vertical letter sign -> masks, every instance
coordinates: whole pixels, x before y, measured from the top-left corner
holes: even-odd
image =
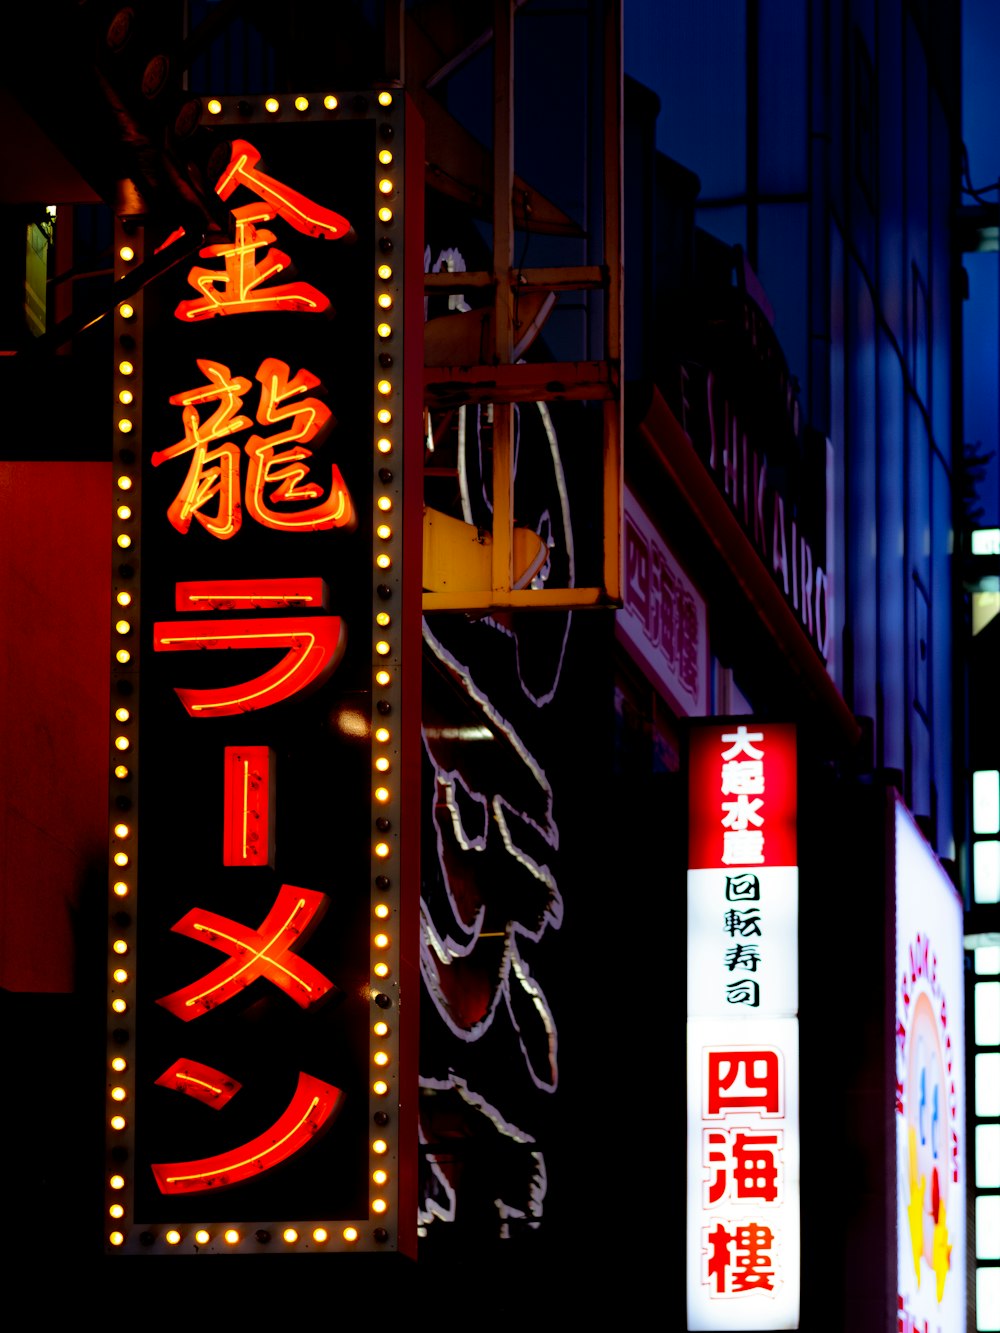
[[[796,736],[794,726],[742,719],[691,726],[689,751],[688,968],[687,1324],[691,1330],[793,1329],[799,1327],[799,1194],[797,924],[798,912]]]
[[[405,459],[420,443],[420,341],[414,367],[404,367],[405,331],[422,317],[422,146],[401,94],[386,92],[207,102],[199,131],[226,228],[193,240],[161,223],[125,218],[117,236],[119,278],[150,259],[162,273],[116,307],[111,829],[106,1241],[113,1253],[254,1253],[412,1250],[415,1221],[415,994],[406,989],[414,930],[419,724],[419,502]],[[417,169],[417,216],[404,217],[404,177]]]

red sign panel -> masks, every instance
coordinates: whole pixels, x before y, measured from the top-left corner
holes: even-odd
[[[795,727],[788,724],[763,724],[736,721],[693,728],[690,734],[689,763],[690,785],[689,812],[689,867],[693,869],[744,866],[791,866],[797,864],[797,775]]]

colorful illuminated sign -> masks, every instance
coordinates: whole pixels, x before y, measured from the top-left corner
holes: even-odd
[[[929,1333],[964,1333],[966,1322],[965,1233],[965,1161],[963,919],[961,899],[906,809],[897,799],[894,813],[896,922],[895,939],[895,1083],[898,1328]]]
[[[797,758],[794,726],[739,719],[691,727],[689,753],[688,955],[688,1078],[687,1297],[688,1327],[693,1330],[789,1329],[798,1327],[800,1280],[799,1176]]]
[[[215,189],[232,211],[232,235],[208,238],[197,263],[177,266],[117,310],[115,524],[107,1247],[122,1254],[413,1249],[416,1215],[415,1037],[399,1004],[410,930],[416,954],[416,856],[420,630],[418,565],[405,554],[420,538],[419,495],[403,483],[405,454],[420,447],[420,363],[404,376],[404,320],[421,321],[421,227],[408,242],[402,201],[406,163],[424,170],[419,139],[407,135],[402,99],[385,92],[288,100],[287,115],[235,101],[209,104],[201,131],[221,168]],[[118,247],[121,272],[180,235],[124,221]],[[406,273],[418,299],[406,299]]]

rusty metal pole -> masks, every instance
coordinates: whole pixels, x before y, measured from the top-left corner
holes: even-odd
[[[604,258],[608,279],[605,307],[605,354],[618,391],[603,404],[604,432],[603,462],[604,466],[603,506],[604,516],[604,586],[608,600],[617,601],[621,596],[621,550],[623,471],[623,386],[624,370],[622,356],[623,308],[623,111],[622,0],[605,0],[603,87],[604,123],[603,163],[604,167]]]
[[[494,312],[495,360],[498,365],[509,365],[513,355],[513,330],[511,275],[513,260],[513,226],[512,203],[513,173],[513,36],[514,0],[494,0],[493,269],[496,282]],[[493,515],[492,590],[497,597],[504,600],[513,586],[513,407],[511,402],[493,403]]]

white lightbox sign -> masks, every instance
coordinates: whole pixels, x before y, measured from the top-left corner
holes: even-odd
[[[688,986],[687,1318],[690,1330],[773,1330],[798,1328],[800,1299],[800,1198],[799,1173],[797,759],[794,726],[745,720],[692,726],[689,745]]]
[[[895,1041],[897,1208],[897,1325],[905,1333],[964,1333],[966,1325],[964,985],[963,976],[963,909],[960,897],[904,806],[897,800],[894,819],[896,912]]]

